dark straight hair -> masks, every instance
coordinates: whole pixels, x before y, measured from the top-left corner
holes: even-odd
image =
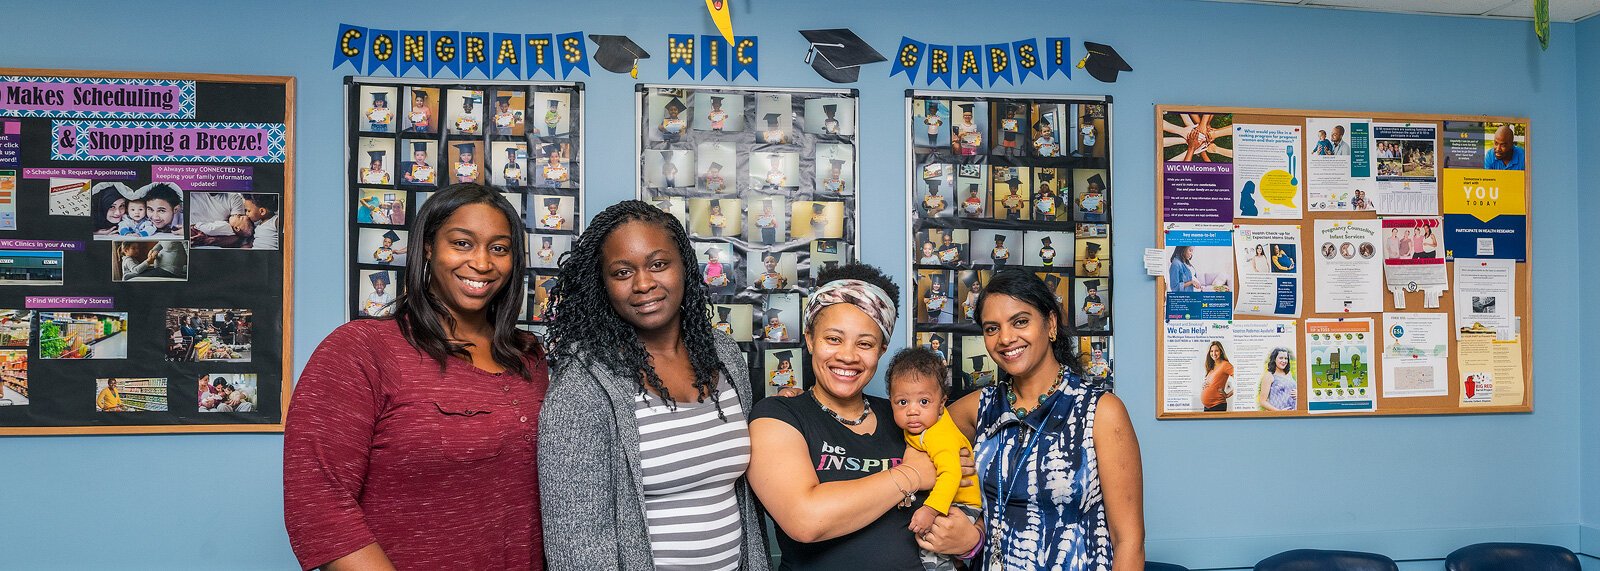
[[[525,274],[525,232],[520,218],[510,202],[494,187],[471,183],[460,183],[446,187],[433,195],[423,204],[409,228],[408,251],[411,257],[404,274],[405,291],[397,298],[395,313],[402,334],[412,346],[429,355],[443,367],[451,356],[470,357],[465,344],[451,342],[449,334],[456,324],[449,310],[431,290],[431,264],[427,253],[444,222],[461,207],[473,204],[486,204],[496,209],[504,216],[511,231],[511,269],[503,278],[504,285],[490,299],[486,307],[491,328],[490,350],[493,360],[502,367],[526,379],[532,375],[524,359],[527,354],[542,355],[543,351],[536,338],[518,329],[516,325],[521,312]]]
[[[1055,341],[1051,343],[1052,353],[1058,362],[1080,376],[1085,373],[1074,346],[1077,335],[1074,324],[1055,298],[1054,291],[1033,272],[1017,268],[996,271],[980,293],[973,313],[981,324],[984,304],[992,294],[997,294],[1009,296],[1031,306],[1045,318],[1053,316],[1057,319]],[[1009,379],[1010,375],[1000,368],[999,373],[1002,381]]]

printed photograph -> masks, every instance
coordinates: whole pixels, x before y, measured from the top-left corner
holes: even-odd
[[[1070,200],[1069,181],[1063,177],[1067,169],[1035,167],[1031,169],[1033,189],[1033,219],[1039,221],[1070,221],[1070,216],[1067,212],[1067,204]],[[1067,194],[1063,196],[1062,189],[1067,189]]]
[[[0,250],[0,286],[59,286],[64,284],[64,253],[60,251]]]
[[[766,396],[775,396],[782,388],[803,388],[803,383],[799,365],[802,353],[800,348],[783,348],[781,349],[768,349],[763,352],[763,376]]]
[[[1233,163],[1233,114],[1185,113],[1165,113],[1162,118],[1162,137],[1163,161]]]
[[[692,156],[695,163],[694,171],[697,187],[708,192],[720,193],[737,192],[736,175],[738,163],[738,154],[734,143],[726,142],[703,142],[698,145],[697,152]],[[663,164],[662,169],[666,168]]]
[[[690,223],[688,230],[692,236],[699,238],[731,236],[741,235],[744,227],[743,214],[743,201],[737,198],[719,199],[707,199],[693,198],[686,201]]]
[[[278,250],[281,243],[281,234],[279,214],[280,203],[279,194],[226,192],[191,192],[188,201],[189,238],[191,247],[197,249],[229,249]]]
[[[815,281],[821,272],[837,267],[842,264],[848,257],[848,245],[843,240],[833,239],[825,239],[821,240],[812,240],[810,247],[809,264],[811,273],[810,278]]]
[[[358,315],[365,317],[385,317],[393,314],[395,301],[400,287],[395,280],[397,272],[388,270],[359,270],[360,279],[358,279],[359,289],[356,301]]]
[[[103,182],[92,186],[92,218],[95,223],[94,240],[109,240],[147,238],[154,239],[185,239],[184,213],[185,191],[176,184],[168,182],[152,182],[136,189],[121,182]]]
[[[661,196],[657,194],[651,201],[657,208],[674,216],[686,229],[689,225],[688,223],[687,206],[686,199],[679,197]]]
[[[644,173],[646,184],[649,188],[672,189],[686,189],[696,186],[695,153],[691,150],[666,150],[656,151],[644,151]]]
[[[718,294],[730,294],[741,287],[740,278],[743,274],[742,269],[742,260],[736,249],[732,248],[725,244],[713,243],[700,243],[695,245],[697,261],[701,266],[703,279],[709,293]]]
[[[530,108],[536,120],[534,127],[538,136],[546,138],[566,136],[571,133],[571,102],[572,94],[567,92],[556,92],[536,91],[533,95],[533,104]]]
[[[448,175],[441,180],[441,186],[458,183],[477,183],[481,184],[484,180],[483,157],[483,143],[477,142],[453,142],[448,146],[447,155]]]
[[[717,304],[712,306],[712,313],[711,317],[714,329],[730,335],[736,342],[753,342],[753,324],[754,314],[752,305],[740,304]]]
[[[953,352],[949,333],[923,331],[915,333],[915,342],[918,347],[927,349],[937,354],[946,368],[950,368]]]
[[[527,167],[529,155],[527,145],[521,142],[491,142],[489,155],[490,179],[492,184],[502,187],[518,187],[530,185],[531,180]]]
[[[976,156],[988,150],[986,139],[988,119],[988,102],[953,101],[951,132],[951,151],[960,156]]]
[[[1029,231],[1024,234],[1023,264],[1029,266],[1052,268],[1057,267],[1068,267],[1073,263],[1074,243],[1074,234],[1070,232]]]
[[[1077,149],[1074,145],[1076,141],[1071,132],[1072,121],[1067,113],[1068,105],[1057,103],[1033,104],[1030,115],[1031,138],[1030,148],[1032,156],[1047,157],[1071,156]]]
[[[542,187],[565,188],[571,187],[573,173],[570,167],[570,162],[573,157],[573,148],[570,142],[562,141],[560,142],[542,142],[535,146],[534,184]]]
[[[559,282],[556,275],[530,274],[526,279],[528,283],[527,292],[528,297],[526,306],[528,311],[528,321],[537,322],[543,322],[552,300],[552,292]]]
[[[1072,135],[1076,145],[1069,151],[1073,156],[1096,157],[1105,157],[1107,152],[1106,139],[1104,135],[1106,130],[1106,107],[1102,104],[1073,104],[1072,107],[1075,130]]]
[[[1019,230],[978,229],[973,231],[970,251],[972,263],[977,266],[987,266],[995,268],[1006,266],[1023,266],[1023,255],[1013,249],[1023,247],[1023,232]]]
[[[916,263],[922,265],[964,266],[969,264],[968,250],[970,233],[968,229],[930,228],[917,233],[916,240],[917,244]]]
[[[693,97],[693,106],[696,111],[692,123],[692,128],[696,130],[716,132],[738,132],[744,129],[745,96],[740,93],[722,93],[699,91]]]
[[[1105,378],[1111,376],[1113,369],[1111,354],[1111,337],[1081,336],[1077,338],[1080,364],[1087,375],[1096,378]],[[1292,372],[1295,369],[1291,366],[1288,370]]]
[[[655,128],[649,130],[649,140],[653,142],[675,143],[681,140],[689,125],[688,105],[684,98],[686,89],[654,89],[647,98],[646,109],[648,124]]]
[[[357,180],[359,184],[382,185],[394,184],[396,179],[393,175],[395,162],[395,140],[388,138],[361,137],[357,143],[357,150],[355,156],[366,165],[358,169]]]
[[[358,263],[387,265],[402,267],[406,265],[408,258],[408,231],[380,228],[360,227],[357,236],[357,252],[361,253]]]
[[[956,300],[958,307],[955,322],[960,323],[977,323],[976,316],[976,306],[979,295],[993,272],[986,270],[965,270],[956,272]]]
[[[1032,219],[1031,199],[1029,182],[1030,176],[1026,167],[993,166],[991,170],[991,186],[993,190],[991,210],[994,219],[1017,221]]]
[[[100,378],[95,380],[94,406],[97,412],[161,412],[168,411],[167,378]]]
[[[1010,102],[1001,102],[991,106],[993,116],[991,124],[994,128],[990,154],[1011,157],[1023,157],[1028,156],[1030,126],[1028,106],[1022,103]]]
[[[810,98],[803,102],[804,115],[803,128],[805,132],[822,135],[854,135],[856,129],[853,106],[850,99],[839,97]]]
[[[996,362],[989,358],[982,335],[960,335],[961,351],[960,367],[962,376],[962,381],[959,386],[960,390],[969,391],[979,389],[994,383],[998,378],[998,367]]]
[[[543,231],[558,230],[573,230],[575,202],[575,198],[570,196],[562,196],[535,194],[529,193],[526,197],[527,203],[524,209],[525,222],[528,227]]]
[[[974,164],[954,165],[954,186],[951,191],[951,200],[958,203],[959,216],[965,218],[991,218],[988,195],[989,184],[986,166]]]
[[[111,241],[112,260],[111,277],[113,282],[141,282],[186,281],[189,273],[189,255],[187,242],[173,240],[165,241],[129,241]]]
[[[255,374],[215,373],[200,376],[198,390],[198,412],[224,412],[245,413],[258,411],[258,380]]]
[[[358,224],[405,225],[407,218],[407,191],[373,188],[359,188],[356,209]]]
[[[529,267],[555,269],[562,255],[570,250],[574,236],[566,235],[555,235],[528,233],[526,241],[530,250],[528,257]]]
[[[748,213],[745,239],[753,244],[764,245],[774,245],[787,240],[788,218],[788,209],[785,198],[781,196],[752,196],[746,199],[745,208]]]
[[[914,210],[919,218],[936,218],[953,216],[954,203],[949,194],[953,188],[956,165],[940,163],[928,163],[921,167],[920,181],[917,186],[916,202]]]
[[[0,311],[0,347],[7,348],[25,348],[30,346],[32,332],[33,310],[24,310],[9,309]]]
[[[170,308],[166,311],[165,326],[169,340],[166,360],[178,362],[250,362],[253,330],[253,311],[246,309],[216,309]]]
[[[763,340],[769,342],[792,342],[799,341],[802,334],[801,327],[801,293],[774,293],[765,295],[765,301],[763,309],[761,335]]]
[[[449,93],[446,105],[446,118],[447,132],[452,135],[483,135],[484,112],[484,92],[477,90],[457,90],[453,89]]]
[[[954,299],[949,288],[950,272],[942,270],[917,270],[914,286],[916,305],[915,315],[917,323],[928,324],[948,324],[953,322],[955,307]]]
[[[755,113],[757,140],[762,143],[773,144],[785,144],[793,142],[793,125],[795,112],[793,108],[791,94],[770,92],[751,95],[755,102]]]
[[[526,94],[522,89],[514,88],[501,88],[492,93],[493,100],[489,118],[489,126],[490,134],[500,136],[524,136],[526,126]]]
[[[751,154],[748,161],[750,172],[749,187],[771,192],[798,187],[801,182],[799,170],[799,154],[791,152],[762,152]]]
[[[920,99],[913,102],[912,132],[911,137],[914,145],[921,147],[944,148],[950,146],[949,132],[945,127],[950,124],[950,108],[948,102],[940,100],[928,99]]]
[[[408,103],[403,112],[402,121],[404,132],[433,134],[439,132],[438,119],[439,89],[432,87],[404,87],[405,97]]]
[[[1108,218],[1110,188],[1108,188],[1106,169],[1073,169],[1072,198],[1074,217],[1079,222],[1106,222]]]
[[[756,250],[751,252],[751,257],[760,262],[750,264],[746,274],[750,283],[754,287],[764,290],[780,290],[796,287],[797,254],[792,252],[773,252]]]
[[[1109,245],[1109,224],[1078,224],[1076,228],[1075,256],[1074,272],[1081,277],[1108,277],[1110,273],[1111,252]]]
[[[844,238],[845,203],[832,201],[797,201],[792,203],[791,220],[791,235],[795,238]]]
[[[440,185],[440,176],[437,166],[438,142],[430,140],[403,140],[400,144],[400,151],[399,184],[431,187]]]
[[[1109,279],[1105,278],[1073,279],[1074,296],[1073,300],[1074,304],[1073,311],[1077,328],[1081,331],[1090,332],[1109,332],[1111,328],[1111,305]],[[1047,284],[1057,276],[1053,275],[1046,278]]]
[[[41,359],[126,359],[128,349],[128,313],[117,312],[61,311],[57,312],[41,312],[39,318],[39,355]]]
[[[0,407],[29,405],[28,374],[28,353],[26,349],[0,349]]]
[[[394,132],[398,117],[393,106],[399,101],[396,88],[383,86],[361,85],[359,89],[358,103],[362,108],[362,120],[359,125],[361,131],[384,133]]]
[[[854,182],[853,149],[851,145],[839,143],[818,143],[816,147],[816,159],[814,165],[817,174],[815,178],[815,192],[831,195],[846,195],[854,193],[855,186]]]

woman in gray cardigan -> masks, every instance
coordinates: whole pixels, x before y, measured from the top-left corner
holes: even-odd
[[[738,569],[760,571],[768,569],[763,520],[744,475],[749,462],[749,439],[745,417],[753,398],[746,363],[735,341],[712,328],[701,274],[683,226],[673,216],[641,201],[624,201],[601,212],[563,260],[548,319],[554,370],[540,420],[538,463],[546,559],[550,570]]]

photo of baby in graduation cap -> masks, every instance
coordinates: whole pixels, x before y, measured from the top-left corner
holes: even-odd
[[[491,184],[504,188],[528,186],[532,181],[527,168],[527,161],[529,157],[526,144],[519,142],[491,142],[489,156]]]
[[[535,144],[536,160],[534,167],[534,184],[538,186],[558,188],[568,188],[572,186],[572,172],[569,167],[569,162],[572,157],[573,150],[572,143],[565,141],[543,141]]]
[[[763,93],[754,96],[756,103],[755,117],[758,142],[770,144],[786,144],[792,141],[792,126],[794,112],[791,95],[787,93]]]
[[[437,112],[439,100],[439,89],[431,87],[406,87],[405,90],[408,103],[403,115],[404,132],[411,133],[438,133],[438,127]]]
[[[484,92],[476,90],[449,90],[446,115],[447,133],[454,135],[478,135],[483,133],[484,101]]]
[[[1014,157],[1028,156],[1027,150],[1031,123],[1028,119],[1028,110],[1026,105],[1014,102],[998,102],[990,106],[993,113],[993,122],[995,134],[990,152],[995,155]]]
[[[1045,157],[1065,156],[1074,149],[1073,143],[1075,139],[1064,130],[1072,123],[1067,114],[1067,106],[1055,103],[1033,104],[1030,117],[1032,130],[1031,146],[1032,156]]]
[[[802,333],[800,326],[801,293],[775,293],[765,295],[764,317],[761,329],[761,339],[768,342],[787,342],[798,341]]]
[[[799,171],[799,154],[791,152],[756,152],[751,154],[749,159],[750,173],[749,186],[771,192],[777,192],[797,187],[801,181]]]
[[[652,140],[670,143],[674,143],[681,140],[689,124],[687,113],[688,108],[678,92],[669,90],[661,90],[648,96],[650,106],[648,110],[650,123],[656,127],[652,130]]]
[[[358,317],[385,317],[393,314],[394,308],[393,304],[397,297],[398,291],[398,284],[394,283],[395,272],[390,270],[360,270],[359,289],[356,298],[356,312]]]
[[[1075,322],[1079,331],[1090,332],[1110,332],[1111,311],[1109,287],[1101,287],[1109,284],[1109,278],[1079,278],[1074,282],[1074,308]]]
[[[1076,127],[1073,135],[1077,144],[1071,153],[1075,156],[1106,157],[1106,139],[1104,135],[1106,128],[1106,117],[1105,106],[1100,104],[1074,104],[1072,107],[1074,112],[1073,117]]]
[[[1086,374],[1090,377],[1101,379],[1112,376],[1113,368],[1111,354],[1111,337],[1081,336],[1078,339],[1080,361]]]
[[[529,267],[538,268],[558,268],[561,255],[569,251],[574,237],[569,235],[561,235],[539,234],[529,232],[526,240],[529,250],[528,257]]]
[[[1056,301],[1062,305],[1064,312],[1069,307],[1072,299],[1070,295],[1071,291],[1071,279],[1061,274],[1053,272],[1037,272],[1036,275],[1044,281],[1048,289],[1052,291]]]
[[[1022,266],[1022,254],[1015,249],[1022,248],[1022,231],[986,229],[972,230],[971,262],[977,266],[989,266],[997,268],[1005,266]]]
[[[918,323],[931,324],[948,324],[953,322],[955,307],[954,299],[949,289],[950,272],[939,270],[917,270],[915,286],[917,308],[916,313]]]
[[[919,99],[913,101],[912,110],[913,114],[911,140],[916,147],[930,147],[939,148],[950,147],[949,132],[946,127],[950,122],[950,107],[948,103],[942,100],[930,99]]]
[[[696,112],[691,122],[693,129],[701,131],[732,133],[744,130],[745,95],[741,93],[724,93],[700,91],[695,93],[692,99]]]
[[[559,284],[558,276],[553,275],[529,274],[528,302],[527,304],[528,312],[527,320],[533,322],[543,322],[553,301],[552,294]]]
[[[572,94],[564,91],[534,91],[533,96],[533,103],[531,110],[537,120],[537,135],[544,138],[565,136],[571,134],[571,123],[570,119]]]
[[[433,141],[413,140],[404,140],[401,145],[405,153],[400,168],[400,183],[405,185],[434,186],[438,184],[438,173],[433,156],[437,156],[437,143]]]
[[[394,132],[397,116],[392,106],[397,99],[398,90],[393,87],[362,85],[359,91],[359,103],[363,105],[361,130],[378,133]]]
[[[740,286],[738,277],[742,275],[741,270],[740,258],[734,249],[725,244],[713,243],[695,243],[697,261],[701,266],[704,283],[711,294],[730,294]]]
[[[1068,200],[1057,191],[1067,181],[1061,175],[1062,169],[1042,167],[1031,167],[1034,185],[1033,200],[1033,216],[1035,221],[1060,221],[1070,220],[1070,216],[1066,212],[1065,204]]]
[[[695,152],[690,150],[645,150],[643,172],[647,187],[667,190],[692,188],[697,185],[694,172]]]
[[[1029,231],[1024,234],[1023,265],[1038,267],[1068,267],[1072,261],[1074,237],[1073,233],[1069,231],[1054,232],[1048,231]]]
[[[826,239],[824,240],[813,240],[810,245],[810,256],[808,261],[810,272],[810,279],[815,280],[822,272],[840,266],[848,256],[848,245],[842,240]]]
[[[527,194],[528,205],[525,211],[525,221],[529,227],[542,231],[575,230],[574,223],[575,197],[561,195]]]
[[[955,102],[954,121],[950,128],[952,151],[961,156],[975,156],[987,149],[984,145],[988,119],[987,114],[988,103],[966,101],[964,102]]]
[[[713,328],[731,336],[737,342],[753,342],[753,306],[743,304],[716,304],[711,306]]]
[[[950,343],[948,334],[922,331],[916,333],[914,341],[917,346],[927,349],[937,355],[941,363],[946,367],[950,366],[953,353],[953,347]]]
[[[920,170],[918,189],[914,211],[919,218],[930,218],[949,217],[954,210],[954,203],[950,195],[954,178],[955,165],[940,163],[928,163],[922,165]]]
[[[491,133],[498,136],[522,136],[525,132],[525,113],[526,93],[521,90],[502,89],[494,92],[494,101],[490,116]]]
[[[991,210],[994,219],[1017,221],[1032,219],[1033,207],[1029,190],[1027,167],[1016,167],[994,166],[991,170],[991,186],[993,190]]]
[[[357,260],[361,263],[396,266],[405,266],[407,262],[407,231],[390,229],[362,227],[357,230],[357,251],[364,254],[363,258]]]
[[[843,238],[845,231],[845,203],[832,201],[797,201],[792,203],[791,220],[791,235],[796,238]]]
[[[697,185],[701,190],[717,193],[726,193],[738,191],[735,177],[738,161],[736,145],[731,142],[701,142],[697,147],[694,156]]]
[[[844,135],[849,136],[855,134],[854,106],[852,100],[839,97],[806,98],[804,105],[803,130],[808,133],[833,136]]]
[[[449,183],[482,183],[484,179],[480,150],[482,143],[474,142],[459,142],[450,144],[449,153]]]
[[[993,384],[996,379],[996,364],[982,351],[975,354],[971,353],[963,353],[962,374],[962,388],[969,391],[979,389]]]
[[[393,184],[395,177],[392,176],[393,168],[395,140],[387,138],[362,137],[358,138],[356,156],[364,158],[364,166],[358,167],[356,175],[359,184],[385,185]]]
[[[687,201],[690,224],[688,230],[695,237],[704,238],[742,235],[744,230],[743,203],[740,199],[701,199],[695,198]]]
[[[795,287],[797,281],[796,277],[797,255],[793,252],[777,252],[756,250],[752,252],[752,260],[759,260],[759,264],[751,263],[747,273],[750,284],[757,289],[768,290],[779,290]]]
[[[688,220],[686,199],[682,197],[665,196],[655,195],[648,201],[654,206],[678,219],[679,223],[687,229],[689,225]]]
[[[1075,256],[1074,273],[1080,277],[1109,277],[1110,271],[1109,224],[1078,224],[1075,234],[1077,251]]]
[[[1072,173],[1073,177],[1073,194],[1072,198],[1074,217],[1079,222],[1106,222],[1108,218],[1110,191],[1107,182],[1106,169],[1074,169]]]
[[[839,143],[817,143],[815,166],[817,174],[814,178],[816,185],[815,192],[835,196],[854,194],[854,171],[852,157],[854,153],[852,145]]]
[[[787,240],[787,207],[785,198],[781,196],[751,196],[745,200],[747,224],[744,239],[754,244],[763,245],[773,245]]]
[[[976,306],[978,297],[992,272],[981,270],[964,270],[956,273],[957,279],[957,288],[956,295],[959,308],[956,317],[957,323],[976,323]]]
[[[775,396],[782,388],[800,388],[802,384],[799,362],[801,354],[801,350],[797,348],[785,348],[764,350],[764,363],[763,376],[766,396]]]

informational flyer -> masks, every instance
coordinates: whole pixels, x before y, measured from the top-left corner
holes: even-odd
[[[1422,292],[1423,308],[1438,308],[1440,295],[1448,288],[1446,266],[1441,247],[1441,217],[1421,218],[1385,218],[1381,220],[1383,231],[1385,284],[1392,296],[1394,308],[1407,309],[1407,293]]]
[[[1496,259],[1459,260],[1453,265],[1455,289],[1454,299],[1457,339],[1464,339],[1466,335],[1477,333],[1497,335],[1503,338],[1513,338],[1518,336],[1514,311],[1516,305],[1515,286],[1515,264],[1512,260]]]
[[[1236,225],[1234,232],[1234,244],[1238,278],[1237,296],[1234,310],[1235,314],[1298,317],[1299,311],[1301,269],[1300,258],[1300,225]]]
[[[0,230],[17,230],[17,200],[18,176],[16,170],[0,170]]]
[[[1447,169],[1454,168],[1520,170],[1525,170],[1527,123],[1482,122],[1472,121],[1445,121],[1444,126],[1445,132],[1443,154],[1443,166]]]
[[[1235,218],[1258,218],[1297,219],[1302,217],[1301,175],[1298,171],[1302,126],[1235,124],[1234,129],[1234,149],[1233,186],[1235,194]]]
[[[1379,257],[1378,238],[1381,229],[1379,220],[1340,220],[1320,219],[1315,221],[1316,252],[1314,269],[1316,313],[1375,313],[1383,310],[1381,281],[1374,278],[1382,273],[1383,259]]]
[[[1233,200],[1233,165],[1228,162],[1184,162],[1172,161],[1163,163],[1164,170],[1162,204],[1164,222],[1230,222],[1234,211]]]
[[[1224,223],[1169,223],[1165,226],[1164,241],[1167,260],[1166,301],[1167,319],[1182,319],[1227,320],[1232,318],[1233,264],[1232,259],[1232,225]]]
[[[1229,400],[1229,411],[1292,411],[1298,409],[1298,362],[1295,350],[1298,338],[1297,323],[1293,320],[1237,320],[1232,323],[1232,351],[1229,355],[1235,369],[1235,379],[1233,393]]]
[[[1207,410],[1222,411],[1227,409],[1227,398],[1235,371],[1227,356],[1232,346],[1231,322],[1225,321],[1197,320],[1171,320],[1163,323],[1163,412],[1199,412]],[[1208,407],[1204,402],[1208,393],[1216,405]]]
[[[1384,333],[1382,392],[1384,398],[1435,396],[1448,395],[1448,363],[1449,317],[1443,313],[1385,313],[1383,317]]]
[[[1485,406],[1515,406],[1523,404],[1525,396],[1522,350],[1520,339],[1502,340],[1486,334],[1469,334],[1458,339],[1457,366],[1461,384],[1460,403],[1462,407]]]
[[[1371,211],[1372,207],[1370,196],[1375,184],[1372,171],[1371,152],[1371,119],[1354,119],[1308,118],[1306,129],[1307,180],[1306,184],[1307,206],[1310,211]]]
[[[1470,169],[1444,169],[1442,188],[1445,250],[1447,259],[1476,258],[1500,258],[1524,261],[1526,256],[1526,177],[1524,172],[1516,170]]]
[[[1373,125],[1373,144],[1377,158],[1376,209],[1380,215],[1435,215],[1439,213],[1437,152],[1435,146],[1438,126],[1431,123],[1379,123]]]
[[[1306,349],[1308,356],[1308,385],[1310,393],[1307,404],[1309,413],[1368,412],[1376,410],[1376,397],[1372,383],[1371,358],[1374,354],[1373,320],[1369,318],[1345,318],[1341,319],[1306,319],[1305,324]]]

